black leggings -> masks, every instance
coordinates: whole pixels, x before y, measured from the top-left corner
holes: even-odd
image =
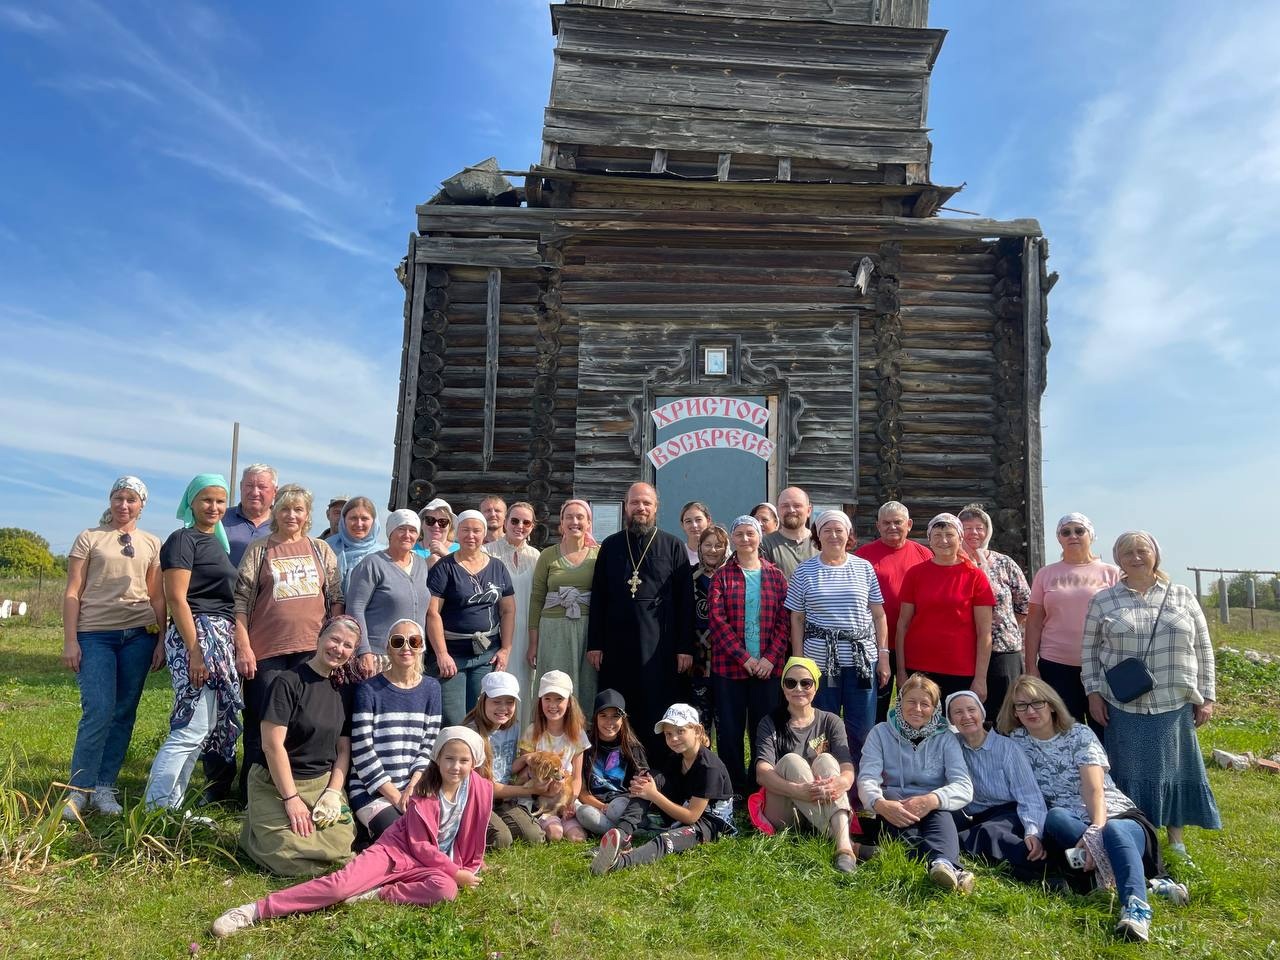
[[[619,858],[618,864],[619,868],[640,864],[647,864],[655,862],[666,855],[683,853],[702,843],[712,842],[718,836],[718,832],[703,818],[691,825],[674,827],[663,831],[641,846],[622,854]]]

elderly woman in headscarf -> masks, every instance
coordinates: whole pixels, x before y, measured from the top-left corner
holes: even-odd
[[[712,577],[708,603],[708,616],[711,645],[711,674],[718,732],[717,750],[728,770],[736,794],[745,795],[755,790],[756,777],[743,756],[744,733],[749,733],[754,758],[761,721],[777,706],[779,695],[778,679],[787,656],[790,634],[790,613],[785,606],[788,582],[778,567],[758,554],[763,531],[756,518],[743,515],[732,522],[729,536],[734,552]]]
[[[991,626],[995,597],[987,576],[962,553],[963,528],[959,518],[946,512],[933,517],[928,526],[928,538],[933,560],[913,566],[903,578],[896,643],[899,687],[906,681],[909,672],[920,672],[936,683],[944,695],[970,688],[986,701],[987,672],[991,650]]]
[[[364,558],[352,573],[346,591],[346,611],[360,623],[362,634],[360,656],[362,673],[370,676],[386,668],[391,660],[386,641],[394,624],[403,618],[424,624],[430,594],[427,586],[428,562],[413,550],[420,533],[420,519],[413,510],[400,509],[390,513],[387,518],[388,542],[384,550],[372,552]]]
[[[421,542],[413,548],[415,553],[427,560],[429,567],[433,567],[439,560],[458,550],[460,546],[455,540],[457,518],[448,502],[440,498],[435,498],[419,511],[421,527]]]
[[[1143,530],[1122,533],[1113,547],[1113,557],[1123,574],[1119,583],[1093,596],[1085,619],[1082,676],[1093,720],[1105,727],[1105,743],[1116,783],[1156,826],[1166,826],[1171,851],[1186,857],[1183,829],[1186,824],[1220,830],[1221,820],[1206,774],[1195,730],[1212,717],[1216,697],[1214,653],[1205,617],[1192,590],[1172,582],[1160,567],[1160,546],[1153,535]],[[1113,670],[1130,657],[1140,661],[1152,681],[1144,691],[1123,688]]]
[[[777,510],[771,502],[761,502],[752,508],[751,515],[757,519],[761,526],[762,534],[767,535],[776,531],[780,525],[780,521]]]
[[[228,539],[221,523],[227,509],[228,485],[222,475],[207,473],[193,477],[182,496],[176,515],[185,525],[171,534],[162,547],[160,561],[171,620],[163,642],[175,696],[168,736],[154,759],[144,794],[148,807],[178,808],[182,803],[196,760],[203,749],[216,753],[228,763],[233,763],[241,728],[239,713],[243,706],[239,676],[235,666],[234,592],[238,569],[230,562]]]
[[[1094,555],[1092,548],[1095,537],[1094,525],[1082,513],[1070,513],[1060,518],[1056,527],[1057,538],[1062,551],[1062,559],[1039,569],[1032,580],[1029,611],[1025,631],[1025,670],[1028,675],[1044,679],[1061,697],[1074,718],[1089,725],[1101,736],[1103,728],[1089,716],[1085,691],[1080,677],[1085,619],[1090,601],[1095,594],[1116,584],[1120,578],[1120,568]]]
[[[973,890],[974,875],[961,867],[958,833],[951,812],[965,807],[973,798],[972,782],[959,745],[950,732],[940,710],[940,692],[936,683],[918,672],[899,685],[898,704],[890,711],[888,720],[875,726],[862,749],[857,781],[861,803],[880,817],[889,836],[904,840],[913,856],[926,862],[931,881],[944,888],[967,893]]]
[[[997,712],[1011,684],[1022,673],[1023,653],[1022,627],[1026,620],[1029,608],[1030,590],[1022,570],[1012,558],[988,548],[993,532],[992,519],[979,503],[970,503],[957,515],[962,525],[964,554],[986,575],[996,601],[992,614],[991,637],[992,647],[986,675],[987,685],[984,709]]]
[[[379,549],[379,540],[382,530],[377,518],[377,510],[371,500],[361,495],[346,500],[341,509],[336,532],[325,539],[336,555],[344,593],[348,591],[351,574],[363,559]]]
[[[82,711],[71,760],[70,790],[61,816],[78,821],[87,804],[102,814],[119,815],[123,810],[116,796],[116,783],[133,731],[137,709],[148,670],[157,670],[164,662],[164,644],[159,635],[167,617],[160,564],[160,539],[136,526],[148,496],[146,485],[135,476],[117,478],[109,492],[109,505],[96,526],[79,533],[69,551],[67,583],[62,604],[64,637],[62,663],[77,675]]]
[[[785,604],[791,612],[791,654],[813,658],[825,675],[814,702],[821,709],[843,715],[850,750],[858,752],[874,724],[877,688],[889,682],[887,626],[878,580],[870,563],[846,552],[851,525],[846,513],[829,509],[819,516],[815,528],[821,544],[821,553],[800,563],[790,581]]]
[[[534,690],[544,673],[558,669],[569,676],[580,702],[589,704],[594,701],[597,685],[597,672],[587,659],[587,628],[590,612],[591,587],[599,546],[592,535],[592,512],[588,501],[576,498],[565,501],[560,511],[560,543],[543,549],[535,566],[530,602],[528,664],[537,670],[530,690]],[[532,705],[536,696],[521,697],[521,725],[527,727],[532,707],[523,705],[527,699]]]
[[[441,686],[443,722],[448,725],[461,723],[481,693],[483,677],[494,670],[504,671],[510,653],[515,617],[514,588],[503,562],[483,551],[487,525],[485,516],[477,510],[466,510],[456,516],[459,550],[440,559],[427,575],[430,595],[426,617],[426,635],[432,652],[426,663],[428,673],[439,680]]]
[[[822,671],[810,657],[794,656],[788,659],[782,672],[781,685],[784,703],[762,718],[752,744],[756,776],[762,791],[747,804],[754,823],[765,832],[806,824],[833,839],[835,848],[834,865],[838,872],[854,873],[858,861],[849,835],[853,814],[848,794],[854,783],[854,761],[839,716],[813,706]]]

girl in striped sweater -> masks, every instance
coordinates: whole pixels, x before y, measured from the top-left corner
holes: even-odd
[[[403,618],[391,626],[387,646],[390,663],[386,670],[356,687],[353,697],[351,774],[348,785],[349,800],[354,816],[375,840],[403,814],[412,793],[426,771],[441,722],[441,690],[437,681],[422,674],[424,639],[421,624]]]

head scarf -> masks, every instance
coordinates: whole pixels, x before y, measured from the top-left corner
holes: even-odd
[[[961,520],[963,541],[963,515],[969,514],[971,519],[980,519],[986,529],[984,539],[979,548],[983,550],[988,548],[993,536],[993,524],[990,515],[979,504],[970,504],[962,509],[957,518]]]
[[[222,475],[213,473],[203,473],[195,476],[189,483],[179,503],[175,516],[181,520],[186,528],[192,528],[196,523],[191,503],[201,490],[210,487],[219,487],[229,492],[228,483]],[[229,541],[220,519],[213,531],[213,535],[225,550],[230,552]]]
[[[782,673],[783,678],[791,668],[798,666],[806,670],[811,674],[816,686],[821,680],[822,672],[815,661],[810,658],[803,656],[791,656],[785,663]]]
[[[475,766],[479,766],[484,763],[486,755],[484,741],[477,732],[468,727],[456,725],[446,727],[440,730],[436,737],[432,752],[432,761],[438,764],[445,745],[452,740],[461,740],[467,745],[471,752]]]
[[[750,515],[742,515],[733,520],[728,530],[731,534],[738,527],[742,525],[747,525],[753,527],[758,537],[762,536],[762,526],[757,518]]]
[[[402,526],[411,526],[417,534],[421,532],[421,521],[417,513],[407,508],[402,508],[391,512],[388,516],[386,528],[388,535]]]
[[[820,535],[824,525],[831,522],[840,522],[846,530],[852,530],[852,523],[849,517],[843,511],[837,510],[826,510],[819,516],[814,528]]]
[[[1078,524],[1084,527],[1088,531],[1091,541],[1096,537],[1094,527],[1090,519],[1081,513],[1077,512],[1065,514],[1059,519],[1055,528],[1055,532],[1060,531],[1065,526],[1069,524]]]
[[[775,523],[780,523],[780,519],[777,510],[773,504],[766,501],[756,504],[751,511],[752,515],[762,507],[767,508],[773,515]]]
[[[586,546],[595,546],[599,543],[594,537],[591,531],[593,523],[593,512],[589,503],[582,499],[576,497],[565,502],[562,506],[559,515],[562,523],[565,511],[570,505],[577,504],[583,507],[587,514],[588,518],[588,528],[586,532],[584,542]]]
[[[1152,534],[1144,530],[1131,530],[1123,533],[1118,537],[1113,547],[1113,560],[1116,565],[1120,566],[1119,551],[1119,545],[1125,539],[1131,537],[1140,537],[1148,541],[1154,554],[1154,571],[1160,571],[1161,551],[1157,540]]]
[[[958,537],[963,541],[963,526],[959,519],[954,514],[948,513],[940,513],[931,519],[928,525],[927,533],[931,533],[932,529],[939,525],[950,525],[956,532]]]
[[[464,510],[457,514],[454,525],[455,531],[459,531],[463,521],[470,520],[476,520],[480,521],[487,532],[487,520],[480,511],[472,509]]]
[[[959,698],[966,697],[972,698],[979,708],[982,718],[986,719],[986,711],[981,699],[977,695],[974,691],[965,689],[951,694],[946,697],[944,703],[944,715],[949,721],[949,710],[953,702]]]
[[[333,549],[337,557],[340,576],[345,590],[350,573],[360,561],[379,548],[378,540],[383,530],[377,518],[376,508],[374,508],[374,521],[368,534],[362,538],[354,538],[347,532],[345,510],[338,522],[337,532],[326,540]]]
[[[109,491],[108,498],[117,491],[123,489],[131,490],[138,495],[144,507],[148,497],[148,492],[145,484],[140,478],[130,475],[125,475],[116,480]],[[109,506],[103,513],[98,525],[109,525],[113,517]]]

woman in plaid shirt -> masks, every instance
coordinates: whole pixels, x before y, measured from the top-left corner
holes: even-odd
[[[1156,826],[1166,826],[1171,850],[1186,858],[1182,827],[1189,824],[1215,830],[1221,827],[1220,816],[1208,782],[1195,730],[1211,718],[1216,695],[1214,655],[1205,617],[1191,589],[1172,583],[1159,566],[1160,550],[1155,538],[1143,530],[1121,534],[1112,553],[1122,572],[1120,582],[1092,597],[1085,623],[1081,676],[1094,720],[1105,727],[1105,744],[1116,783]],[[1152,690],[1122,704],[1107,684],[1106,671],[1128,657],[1141,658],[1156,681]]]
[[[743,515],[734,520],[729,533],[735,554],[717,570],[711,581],[708,608],[712,660],[711,664],[712,686],[718,726],[717,751],[728,769],[735,794],[745,795],[755,790],[754,772],[747,769],[743,748],[744,731],[749,733],[754,755],[759,722],[778,705],[779,691],[776,679],[780,677],[789,639],[789,613],[784,606],[788,582],[778,566],[760,557],[761,525],[754,517]]]

